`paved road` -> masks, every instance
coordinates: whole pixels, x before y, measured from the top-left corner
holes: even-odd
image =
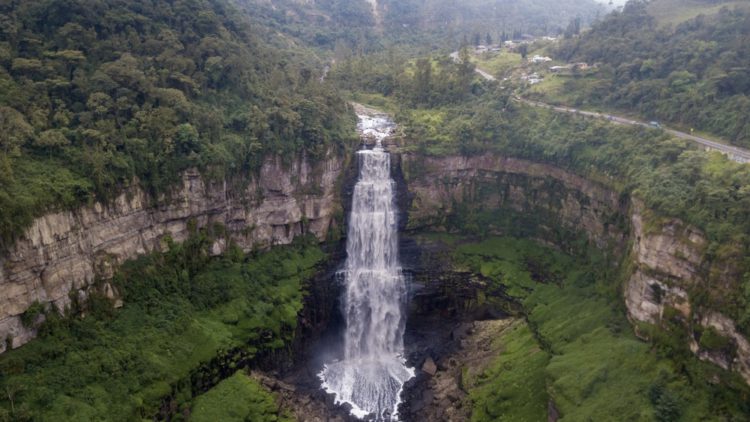
[[[726,155],[731,159],[737,162],[744,163],[750,163],[750,151],[748,150],[724,144],[708,139],[668,128],[664,128],[665,131],[676,137],[689,140],[697,143],[703,146],[708,150],[713,150],[718,151]],[[636,126],[651,127],[650,124],[640,121],[614,115],[580,110],[573,108],[552,105],[540,102],[523,99],[516,96],[515,100],[534,106],[548,108],[560,112],[571,113],[603,119],[619,124]],[[477,67],[475,69],[478,74],[488,81],[494,81],[497,79],[493,75]],[[454,52],[449,56],[454,60],[458,61],[458,52]]]
[[[664,128],[665,131],[676,137],[692,141],[702,145],[707,149],[718,151],[726,155],[733,160],[742,163],[750,163],[750,151],[740,148],[720,143],[715,141],[668,128]],[[574,108],[559,106],[555,106],[540,102],[520,98],[516,96],[515,100],[537,107],[542,107],[554,110],[554,111],[570,113],[602,119],[618,124],[647,127],[652,127],[650,124],[640,121],[609,114],[579,110]]]

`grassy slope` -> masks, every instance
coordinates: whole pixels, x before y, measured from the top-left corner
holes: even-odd
[[[707,15],[716,14],[722,7],[745,7],[750,6],[747,1],[725,0],[720,0],[716,2],[711,2],[704,0],[657,0],[651,2],[648,6],[649,13],[656,18],[659,26],[670,25],[675,26],[702,14]]]
[[[279,409],[274,396],[263,388],[259,383],[239,370],[235,375],[226,379],[204,394],[195,399],[189,420],[193,422],[238,421],[268,422],[281,421],[292,421],[292,419],[279,414]]]
[[[550,355],[540,348],[529,326],[522,321],[517,321],[507,328],[495,341],[501,343],[503,348],[503,353],[493,360],[490,367],[474,379],[464,379],[464,386],[470,387],[470,397],[473,403],[472,419],[476,421],[493,420],[541,421],[546,419],[549,396],[546,390],[546,377],[543,370],[549,363]]]
[[[635,338],[622,311],[602,294],[614,280],[594,276],[593,269],[558,252],[530,241],[507,238],[491,238],[479,243],[463,244],[457,248],[457,262],[487,276],[492,282],[506,286],[509,293],[523,303],[530,326],[536,331],[539,341],[533,341],[533,336],[525,325],[515,325],[498,340],[506,344],[505,350],[470,392],[474,407],[473,420],[541,420],[547,405],[547,397],[551,397],[565,420],[575,421],[596,420],[631,420],[650,420],[671,415],[675,404],[679,409],[683,420],[740,420],[749,416],[741,411],[747,392],[731,395],[724,388],[704,383],[705,378],[734,379],[733,375],[693,360],[679,364],[660,355],[647,344]],[[529,271],[529,262],[536,262],[535,278]],[[522,406],[514,406],[515,400],[521,400]],[[688,382],[694,376],[695,383]]]

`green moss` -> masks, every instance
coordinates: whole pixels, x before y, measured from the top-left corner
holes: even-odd
[[[731,349],[733,345],[732,340],[718,333],[713,327],[708,327],[702,330],[699,343],[702,348],[715,351],[722,350],[727,350]]]
[[[549,397],[546,391],[546,380],[545,369],[551,356],[540,348],[527,324],[522,321],[517,321],[504,331],[496,341],[502,343],[503,351],[477,379],[467,380],[465,386],[469,388],[472,405],[472,421],[540,421],[546,419],[547,405]],[[468,373],[463,378],[468,378]]]
[[[46,308],[42,304],[35,300],[21,315],[21,321],[25,328],[33,328],[39,316],[44,314]]]
[[[489,278],[490,282],[505,287],[508,293],[522,303],[528,326],[517,326],[498,339],[505,347],[470,393],[473,400],[474,420],[543,420],[546,409],[547,395],[553,401],[566,421],[609,420],[616,414],[618,420],[650,420],[671,415],[678,404],[684,420],[741,420],[750,415],[746,402],[748,388],[732,374],[699,361],[684,348],[683,332],[658,330],[654,332],[669,338],[659,339],[656,348],[634,337],[619,305],[620,297],[611,297],[601,285],[618,281],[616,274],[609,276],[597,262],[573,258],[530,241],[507,238],[490,238],[481,242],[461,244],[456,250],[457,265],[469,268]],[[564,279],[559,285],[534,281],[528,261],[536,262],[547,271],[562,274]],[[663,399],[651,400],[647,392],[655,383],[660,383],[671,392]],[[702,382],[712,377],[720,381],[715,385]],[[537,386],[534,391],[525,391],[529,384]]]
[[[239,370],[232,376],[226,379],[204,394],[195,398],[191,411],[190,420],[194,422],[239,421],[267,422],[284,421],[293,421],[288,417],[279,413],[279,408],[273,395],[267,391],[257,382]]]

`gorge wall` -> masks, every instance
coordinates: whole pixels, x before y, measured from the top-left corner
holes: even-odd
[[[36,334],[33,324],[24,325],[22,314],[34,304],[53,305],[60,311],[70,304],[73,296],[84,298],[93,287],[115,300],[118,294],[107,282],[118,264],[142,254],[164,249],[166,236],[180,243],[190,235],[191,226],[206,227],[219,223],[225,227],[226,236],[213,244],[211,252],[218,255],[224,251],[231,240],[245,251],[293,242],[296,236],[309,233],[324,241],[334,220],[341,215],[338,186],[346,160],[330,151],[326,156],[315,161],[302,156],[285,163],[278,157],[267,158],[258,172],[250,177],[213,181],[207,180],[196,170],[186,171],[169,194],[154,200],[137,185],[125,190],[110,204],[97,203],[76,210],[50,213],[36,219],[9,251],[0,256],[0,352],[17,347],[31,340]]]
[[[698,299],[695,287],[715,286],[718,279],[730,284],[737,277],[728,265],[707,260],[708,241],[701,231],[678,220],[658,218],[638,200],[554,166],[491,154],[468,157],[426,157],[406,153],[394,156],[395,178],[405,186],[405,195],[397,200],[409,211],[403,230],[462,230],[538,238],[573,253],[586,244],[610,253],[613,259],[624,259],[623,271],[628,272],[622,290],[629,317],[639,336],[649,336],[648,327],[659,327],[674,320],[687,329],[690,349],[701,358],[741,374],[750,384],[750,344],[714,299]],[[37,334],[22,322],[24,312],[36,302],[63,310],[74,296],[85,297],[93,287],[115,299],[119,295],[107,282],[117,265],[141,254],[164,249],[166,236],[180,242],[189,236],[191,224],[204,228],[218,222],[226,228],[226,236],[213,244],[212,253],[220,254],[231,240],[245,250],[290,243],[296,236],[309,232],[322,241],[343,216],[340,187],[351,164],[341,156],[331,153],[314,162],[301,156],[284,164],[279,157],[267,159],[255,175],[238,180],[207,181],[195,170],[184,172],[181,182],[169,194],[155,201],[139,187],[129,188],[108,205],[97,203],[74,211],[54,212],[36,219],[14,246],[0,257],[0,351],[27,343]],[[721,347],[712,347],[700,338],[708,330],[722,338]]]
[[[691,293],[715,280],[717,274],[731,278],[733,273],[726,263],[708,261],[706,251],[708,242],[702,232],[676,219],[659,219],[640,201],[554,166],[490,154],[468,157],[425,157],[403,153],[400,164],[409,189],[408,229],[469,230],[469,231],[533,237],[572,252],[581,247],[581,234],[585,237],[584,242],[623,260],[626,280],[622,290],[629,317],[639,336],[648,336],[643,327],[664,327],[667,321],[676,322],[687,330],[689,346],[698,357],[739,373],[750,384],[750,342],[737,330],[735,322],[719,311],[720,305],[710,299],[699,305]],[[708,329],[722,339],[720,348],[711,348],[699,340]]]

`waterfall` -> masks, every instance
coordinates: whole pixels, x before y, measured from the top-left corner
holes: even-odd
[[[349,403],[355,416],[360,418],[373,413],[378,421],[395,420],[403,384],[415,374],[407,367],[403,358],[403,337],[405,321],[402,311],[406,295],[405,281],[398,261],[396,212],[394,208],[393,191],[394,182],[390,176],[390,155],[382,148],[382,141],[390,131],[392,123],[384,117],[360,116],[359,128],[363,136],[374,136],[377,142],[373,150],[359,150],[359,177],[354,189],[347,241],[347,258],[344,270],[345,287],[343,312],[346,322],[343,360],[327,364],[320,375],[324,389],[335,394],[337,403]]]

